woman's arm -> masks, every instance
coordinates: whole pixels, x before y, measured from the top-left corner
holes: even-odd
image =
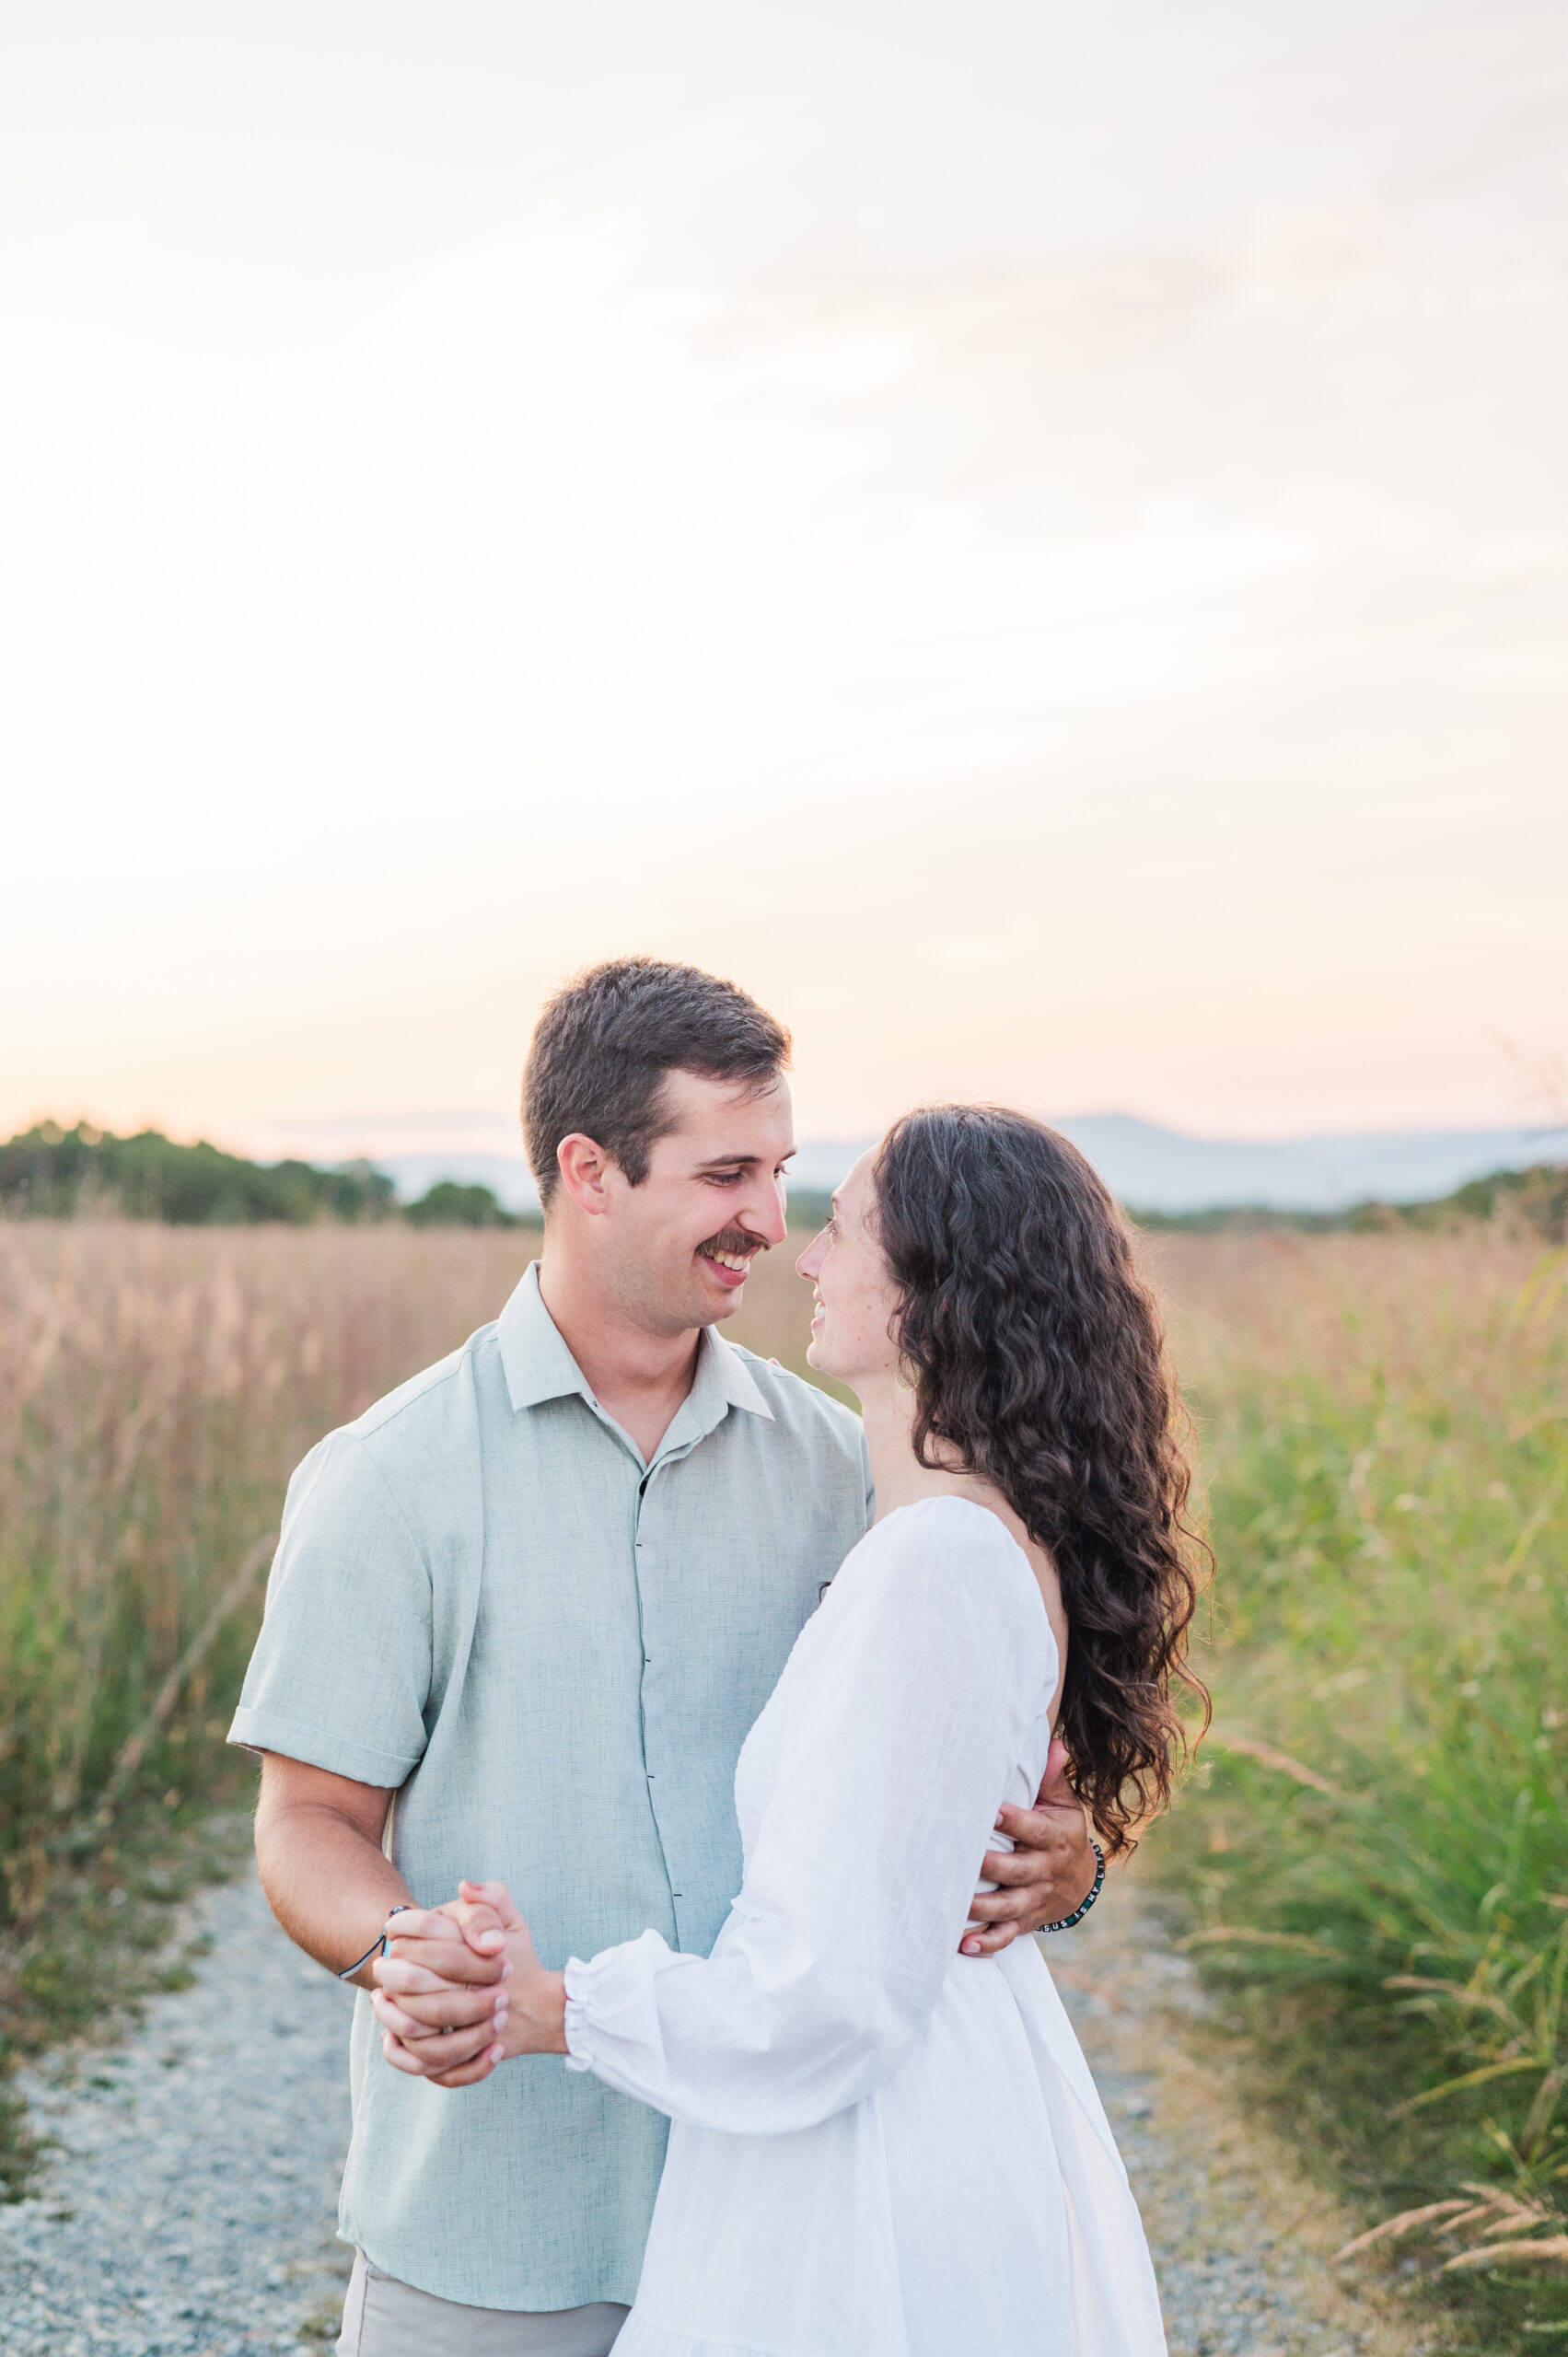
[[[655,1932],[553,1976],[514,1967],[507,2046],[537,2036],[579,2068],[677,2118],[733,2133],[791,2132],[854,2103],[888,2076],[932,2010],[955,1957],[996,1805],[1050,1686],[1053,1645],[1032,1574],[998,1522],[954,1500],[922,1507],[843,1587],[829,1592],[809,1689],[789,1696],[777,1775],[743,1889],[711,1958],[674,1954]]]

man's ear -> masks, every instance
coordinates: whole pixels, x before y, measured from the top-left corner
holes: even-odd
[[[562,1140],[557,1149],[557,1159],[563,1188],[576,1205],[591,1216],[602,1215],[608,1208],[606,1183],[611,1165],[610,1158],[597,1143],[584,1133],[573,1132]]]

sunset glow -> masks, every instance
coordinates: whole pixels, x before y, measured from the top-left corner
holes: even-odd
[[[911,1099],[950,1091],[1239,1133],[1519,1120],[1563,1035],[1568,993],[1568,367],[1567,33],[1556,6],[1132,7],[1100,22],[1057,9],[587,7],[212,11],[157,1],[9,15],[0,85],[1,282],[15,355],[0,377],[7,876],[0,1123],[82,1113],[279,1153],[499,1140],[539,999],[566,971],[606,952],[647,947],[734,973],[795,1028],[802,1134],[864,1135]]]

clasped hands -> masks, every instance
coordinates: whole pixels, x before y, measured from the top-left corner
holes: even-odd
[[[526,1922],[503,1883],[461,1881],[457,1898],[436,1910],[404,1909],[391,1920],[384,1955],[374,1963],[371,2003],[381,2027],[383,2054],[393,2067],[447,2087],[467,2086],[487,2077],[503,2060],[525,2053],[565,2052],[563,1976],[541,1966]]]
[[[394,2068],[449,2089],[473,2084],[488,2077],[502,2061],[527,2053],[565,2053],[563,1976],[541,1966],[526,1922],[504,1884],[462,1881],[456,1898],[435,1910],[406,1909],[392,1920],[384,1955],[374,1964],[371,2003],[381,2027],[383,2054]],[[1044,1780],[1033,1809],[1005,1804],[994,1823],[1016,1846],[1010,1852],[987,1852],[981,1877],[997,1887],[976,1893],[959,1950],[967,1956],[990,1955],[1074,1910],[1094,1883],[1096,1866],[1081,1807],[1066,1781],[1066,1748],[1053,1740]]]

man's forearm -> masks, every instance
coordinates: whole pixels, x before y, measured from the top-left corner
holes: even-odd
[[[256,1851],[262,1887],[275,1917],[296,1944],[332,1972],[339,1972],[360,1956],[376,1938],[393,1908],[411,1903],[412,1895],[401,1875],[369,1834],[332,1808],[319,1805],[271,1801],[264,1788],[256,1820]],[[361,1986],[372,1987],[368,1965],[354,1978]]]

